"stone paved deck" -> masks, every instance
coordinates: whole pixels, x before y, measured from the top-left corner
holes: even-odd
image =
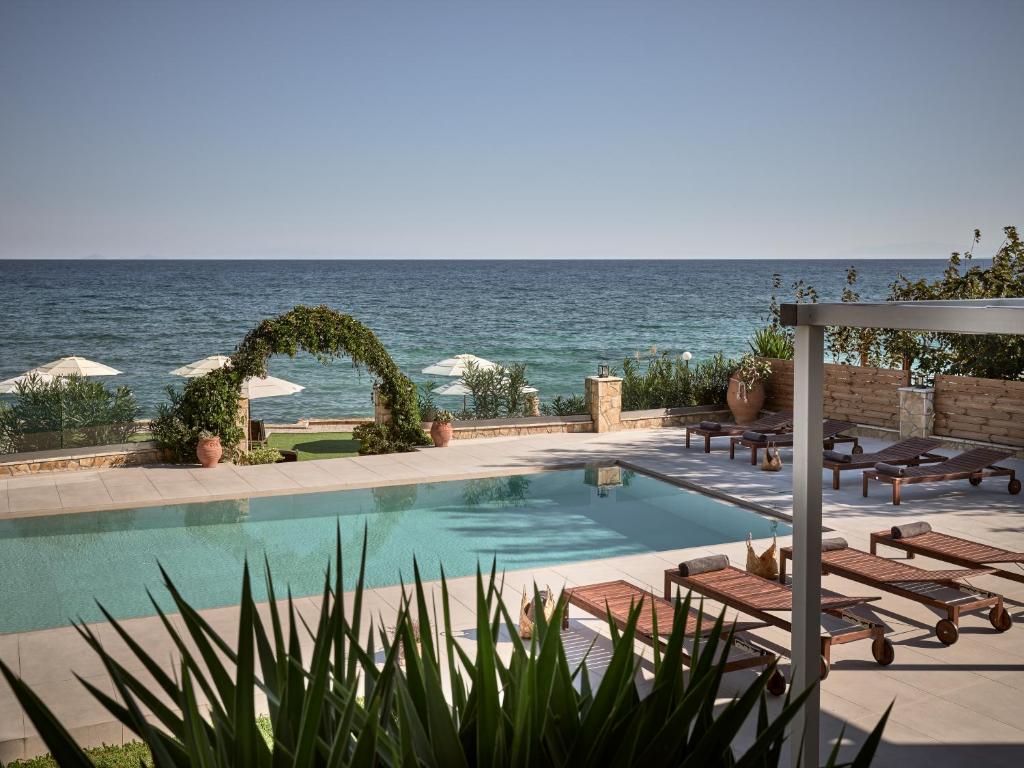
[[[662,429],[598,435],[543,435],[521,438],[458,441],[447,449],[388,456],[336,459],[262,467],[221,466],[214,470],[174,467],[129,468],[0,480],[0,518],[261,495],[510,474],[594,461],[620,460],[661,475],[730,493],[787,515],[791,509],[789,453],[783,453],[787,466],[781,473],[762,473],[740,456],[729,462],[727,447],[709,454],[682,448],[682,429]],[[847,744],[859,743],[891,699],[896,703],[876,765],[923,766],[1019,766],[1024,764],[1024,585],[990,577],[978,577],[973,584],[1004,593],[1017,624],[1006,634],[995,634],[982,614],[964,617],[960,642],[945,648],[934,637],[935,614],[919,605],[885,594],[869,613],[887,624],[896,647],[896,663],[884,669],[875,665],[864,642],[835,648],[832,672],[821,688],[827,750],[845,722]],[[965,483],[907,486],[902,507],[892,507],[883,488],[864,500],[855,473],[837,493],[825,477],[824,510],[826,524],[854,545],[866,548],[868,533],[900,521],[927,519],[937,529],[1024,551],[1024,496],[1009,497],[1004,482],[988,481],[975,489]],[[0,657],[32,684],[82,743],[117,742],[132,736],[114,723],[72,676],[75,671],[108,691],[112,683],[70,627],[0,636]],[[622,577],[660,591],[663,569],[707,549],[687,549],[561,565],[509,573],[506,598],[516,611],[521,588],[534,581],[554,587]],[[0,682],[0,762],[41,751],[40,741],[4,684]],[[455,631],[468,643],[473,620],[473,579],[452,580]],[[566,645],[583,648],[608,633],[601,623],[573,609]],[[155,618],[139,618],[125,622],[150,650],[170,661],[172,653]],[[369,590],[367,614],[394,614],[399,596],[398,587]],[[238,609],[229,606],[202,611],[212,625],[232,636]],[[789,638],[776,630],[758,631],[766,644],[785,652]],[[865,588],[829,575],[825,588],[866,595]],[[744,545],[715,546],[740,566],[744,560]],[[318,597],[298,599],[299,610],[308,614],[318,609]],[[728,676],[733,691],[750,679],[748,672]],[[920,557],[914,564],[938,569],[943,565]],[[112,629],[99,624],[100,635],[112,640]],[[868,451],[879,443],[866,440]]]

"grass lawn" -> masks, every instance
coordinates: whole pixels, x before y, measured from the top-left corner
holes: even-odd
[[[354,456],[358,455],[359,441],[354,440],[351,432],[325,432],[306,434],[282,433],[272,433],[268,439],[268,444],[271,448],[296,450],[300,461],[305,460],[333,458]]]
[[[109,745],[85,750],[97,768],[136,768],[153,765],[150,749],[140,741],[133,741],[123,745]],[[51,754],[8,763],[8,768],[59,768],[59,763]],[[265,716],[259,716],[257,720],[257,726],[269,746],[273,745],[270,720]]]

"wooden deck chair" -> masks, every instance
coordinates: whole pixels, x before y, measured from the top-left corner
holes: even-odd
[[[681,563],[679,569],[667,569],[664,575],[665,596],[670,596],[673,584],[716,601],[741,613],[792,633],[792,622],[783,615],[792,612],[792,591],[781,583],[752,574],[729,565],[697,573],[685,563]],[[893,644],[884,636],[885,626],[848,611],[852,607],[879,600],[879,597],[848,597],[840,595],[823,595],[821,599],[822,622],[820,679],[826,679],[830,666],[830,651],[832,646],[867,639],[872,640],[872,656],[881,665],[891,664],[896,656]]]
[[[892,485],[892,503],[898,506],[901,502],[901,485],[928,482],[938,482],[968,479],[972,486],[980,485],[984,477],[1009,476],[1008,491],[1012,496],[1021,492],[1021,481],[1015,477],[1015,470],[1008,468],[996,466],[996,463],[1011,456],[1012,452],[1004,450],[985,448],[974,448],[942,462],[926,466],[902,467],[884,464],[876,464],[875,468],[864,472],[863,477],[863,496],[868,497],[869,481],[873,479]]]
[[[938,439],[915,437],[896,442],[876,452],[856,454],[841,454],[831,450],[824,451],[823,464],[824,468],[833,471],[833,489],[840,490],[840,475],[842,471],[870,469],[880,462],[895,465],[907,465],[911,466],[944,461],[947,457],[929,452],[940,446],[942,441]]]
[[[691,435],[697,435],[703,437],[705,453],[711,453],[711,439],[715,437],[728,437],[740,435],[747,430],[768,434],[784,431],[792,425],[792,411],[783,411],[766,415],[748,425],[722,424],[715,422],[705,421],[695,426],[687,426],[685,440],[685,448],[691,448]]]
[[[756,465],[758,461],[758,451],[772,446],[777,447],[793,447],[794,434],[790,432],[770,435],[759,434],[749,429],[741,435],[732,437],[730,443],[730,459],[734,459],[737,444],[751,449],[751,465]],[[823,448],[831,450],[837,443],[853,443],[852,451],[855,456],[863,452],[858,437],[844,434],[855,428],[856,424],[849,422],[830,419],[825,419],[823,423]]]
[[[935,628],[939,640],[946,645],[953,645],[959,637],[959,619],[961,614],[989,608],[989,621],[998,632],[1006,632],[1012,625],[1010,614],[1004,609],[1001,595],[972,587],[963,581],[972,576],[991,573],[993,569],[983,568],[934,571],[922,569],[906,563],[881,557],[849,547],[843,539],[823,540],[822,569],[823,574],[833,574],[922,604],[946,613],[946,617],[938,621]],[[787,559],[792,559],[792,546],[780,549],[780,580],[784,579]]]
[[[644,606],[636,626],[636,639],[652,647],[656,640],[662,648],[673,627],[675,606],[671,600],[661,598],[648,591],[623,580],[617,580],[565,589],[569,603],[600,619],[611,618],[619,629],[624,629],[632,609],[643,600]],[[777,655],[759,645],[747,635],[747,630],[766,626],[762,623],[736,623],[725,671],[732,671],[764,666],[777,661]],[[716,617],[701,615],[691,606],[685,631],[686,637],[708,636],[715,626]],[[782,672],[777,668],[767,686],[770,693],[777,696],[785,692],[787,683]],[[682,656],[684,664],[688,666],[691,659],[684,649]],[[653,626],[656,619],[659,638],[655,639]],[[699,617],[702,625],[696,625]]]
[[[870,535],[870,552],[876,555],[879,544],[906,552],[910,560],[918,554],[966,568],[992,568],[992,575],[1024,584],[1024,553],[1007,550],[951,535],[933,531],[927,522],[918,522],[900,525]],[[1019,570],[1010,570],[998,567],[998,564],[1016,564]]]
[[[251,445],[265,445],[267,442],[267,436],[265,422],[262,420],[249,420],[249,441]]]

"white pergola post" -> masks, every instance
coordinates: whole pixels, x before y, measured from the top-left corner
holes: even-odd
[[[819,765],[819,742],[820,698],[817,684],[820,674],[821,644],[820,640],[821,532],[822,509],[823,379],[824,327],[804,325],[795,327],[794,382],[793,524],[793,542],[792,685],[795,692],[801,692],[814,684],[814,689],[794,722],[791,741],[793,764],[807,767]]]

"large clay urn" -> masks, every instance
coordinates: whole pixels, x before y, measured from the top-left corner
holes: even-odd
[[[203,438],[199,440],[196,451],[197,457],[204,468],[214,468],[219,462],[223,454],[223,450],[219,435],[207,438]]]
[[[760,381],[752,387],[748,387],[735,378],[731,378],[729,384],[727,392],[727,403],[737,424],[744,425],[753,422],[757,417],[765,402],[765,394],[763,385]]]
[[[437,447],[446,447],[450,443],[453,433],[453,428],[451,422],[442,422],[435,420],[432,424],[430,430],[430,434],[434,444]]]

